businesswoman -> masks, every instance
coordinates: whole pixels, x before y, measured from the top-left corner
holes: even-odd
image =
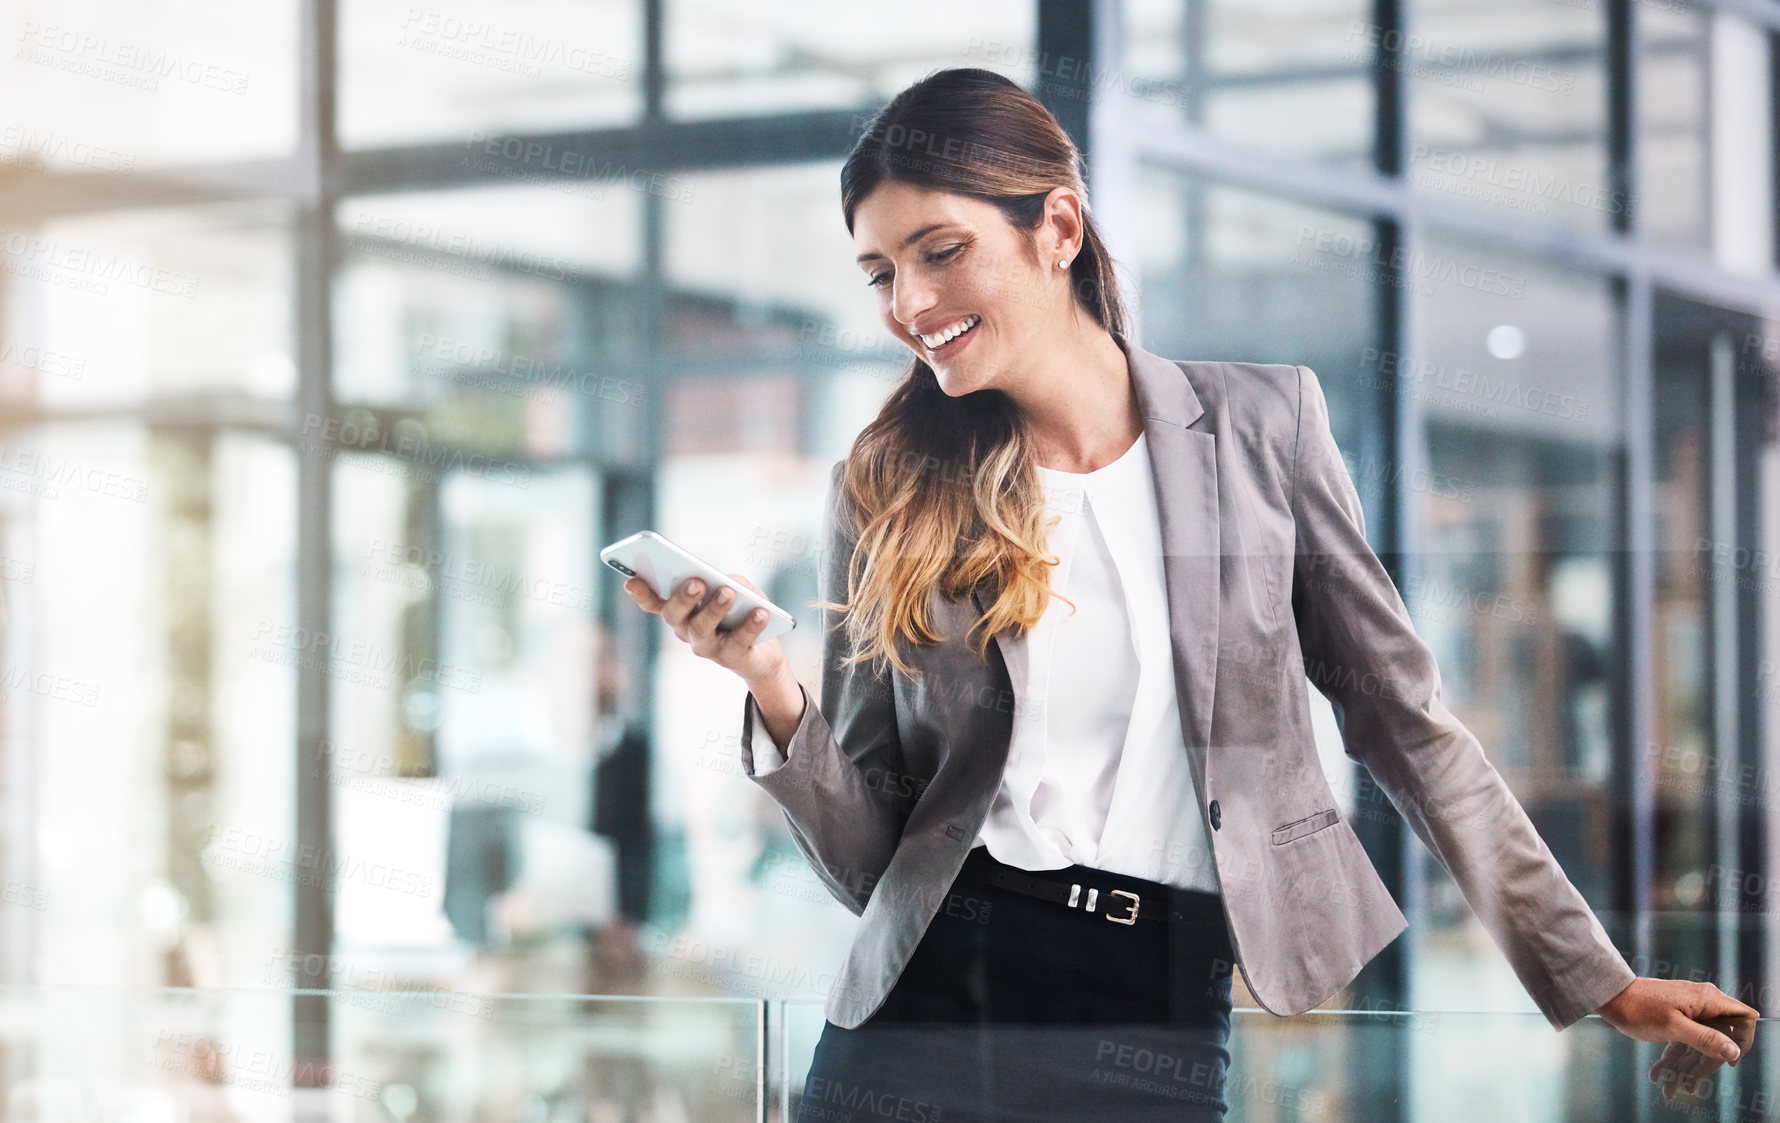
[[[635,577],[624,588],[693,649],[744,678],[741,753],[745,772],[777,801],[813,870],[862,923],[833,991],[802,1104],[802,1118],[1220,1120],[1234,1097],[1282,1094],[1263,1078],[1227,1082],[1233,969],[1266,1010],[1293,1015],[1327,1000],[1407,925],[1337,807],[1318,761],[1302,684],[1306,675],[1335,704],[1343,739],[1450,872],[1549,1022],[1559,1030],[1593,1011],[1634,1039],[1672,1043],[1649,1073],[1669,1093],[1750,1047],[1755,1011],[1710,985],[1635,976],[1471,735],[1441,703],[1438,671],[1365,537],[1357,496],[1331,436],[1320,383],[1305,366],[1167,361],[1136,346],[1069,138],[1037,100],[993,71],[942,70],[903,90],[873,118],[841,170],[841,207],[886,330],[914,354],[909,371],[833,472],[821,557],[825,657],[820,706],[790,672],[778,641],[754,644],[764,618],[718,633],[731,596],[689,580],[664,600]]]

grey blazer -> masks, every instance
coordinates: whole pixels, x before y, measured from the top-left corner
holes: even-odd
[[[1207,823],[1231,938],[1248,991],[1271,1013],[1297,1015],[1326,1001],[1408,925],[1334,799],[1317,756],[1304,677],[1331,700],[1346,754],[1363,765],[1451,875],[1551,1026],[1561,1030],[1602,1005],[1636,977],[1473,736],[1442,703],[1439,672],[1386,571],[1367,544],[1358,497],[1332,435],[1318,378],[1306,366],[1167,361],[1125,341],[1156,483],[1182,734],[1201,802],[1179,810]],[[819,707],[809,695],[782,766],[756,775],[751,742],[756,703],[743,699],[742,769],[781,806],[797,844],[834,897],[863,920],[826,1005],[830,1022],[854,1029],[881,1006],[946,895],[986,817],[1002,776],[1015,720],[1027,720],[1012,683],[1024,682],[1025,643],[998,633],[985,661],[975,657],[964,636],[997,589],[978,588],[968,604],[933,595],[933,619],[945,642],[903,649],[922,677],[839,664],[847,649],[840,614],[823,610],[824,665]],[[838,483],[844,461],[833,465],[818,586],[823,600],[842,600],[857,527]]]

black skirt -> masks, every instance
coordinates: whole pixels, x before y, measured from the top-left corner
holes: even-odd
[[[856,1030],[825,1023],[794,1118],[800,1123],[860,1123],[888,1118],[923,1123],[1045,1123],[1105,1119],[1128,1121],[1222,1121],[1224,1117],[1234,958],[1219,897],[1084,867],[1022,873],[1047,880],[1134,891],[1151,907],[1166,899],[1181,918],[1127,925],[989,884],[982,875],[1001,864],[978,846],[969,857],[884,1005]]]

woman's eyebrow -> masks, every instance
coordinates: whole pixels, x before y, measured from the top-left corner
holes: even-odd
[[[945,223],[935,223],[918,229],[907,236],[902,243],[902,247],[907,247],[926,235],[951,224]],[[874,252],[862,253],[856,257],[856,263],[861,263],[867,260],[884,258],[884,255]]]

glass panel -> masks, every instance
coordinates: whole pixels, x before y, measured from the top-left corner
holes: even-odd
[[[1098,78],[1093,89],[1097,97],[1127,98],[1141,119],[1169,125],[1188,123],[1236,143],[1355,170],[1372,168],[1375,102],[1371,72],[1378,38],[1366,21],[1371,7],[1363,0],[1281,0],[1262,6],[1219,0],[1123,0],[1124,55],[1122,72]]]
[[[1763,975],[1749,962],[1760,942],[1758,928],[1768,925],[1768,882],[1759,869],[1763,859],[1747,843],[1770,817],[1776,778],[1761,744],[1776,699],[1761,619],[1774,597],[1774,555],[1764,552],[1773,505],[1764,501],[1762,457],[1774,438],[1774,338],[1755,317],[1659,291],[1655,305],[1655,559],[1653,731],[1648,752],[1654,787],[1653,974],[1688,979],[1737,980],[1739,998],[1760,1000]]]
[[[1772,141],[1774,127],[1768,94],[1771,63],[1766,32],[1735,12],[1711,10],[1678,1],[1640,8],[1639,173],[1644,203],[1640,216],[1645,233],[1663,242],[1709,252],[1727,269],[1765,277],[1773,268]]]
[[[272,0],[244,5],[225,0],[180,0],[175,4],[126,4],[108,0],[19,0],[6,8],[14,46],[0,58],[0,90],[6,91],[7,122],[0,126],[0,164],[124,175],[181,164],[280,156],[296,150],[297,0]]]
[[[1404,39],[1402,61],[1408,76],[1410,160],[1406,175],[1415,188],[1452,197],[1501,214],[1600,229],[1634,202],[1611,189],[1607,180],[1605,50],[1605,21],[1594,4],[1569,4],[1554,0],[1418,0],[1409,11],[1415,34]]]
[[[918,1085],[906,1093],[806,1081],[823,1021],[819,1002],[482,994],[386,988],[302,993],[325,998],[337,1047],[329,1057],[298,1057],[292,1050],[294,991],[8,986],[0,989],[0,1045],[19,1059],[8,1081],[8,1113],[23,1119],[226,1119],[258,1123],[295,1118],[414,1120],[439,1118],[636,1120],[734,1123],[802,1117],[944,1119],[961,1113],[956,1104],[925,1112]],[[1559,1123],[1711,1113],[1719,1101],[1739,1105],[1738,1118],[1759,1119],[1770,1099],[1745,1067],[1720,1069],[1672,1104],[1644,1076],[1661,1046],[1629,1040],[1595,1017],[1566,1030],[1559,1049],[1540,1014],[1314,1011],[1288,1021],[1256,1008],[1238,1008],[1233,1017],[1228,1078],[1220,1091],[1233,1121],[1289,1119],[1530,1120]],[[1134,1098],[1153,1092],[1159,1118],[1186,1105],[1195,1080],[1190,1067],[1175,1071],[1168,1056],[1135,1046],[1140,1032],[1112,1026],[1079,1050],[1090,1079]],[[1441,1039],[1452,1039],[1424,1092],[1392,1087],[1355,1072],[1349,1045],[1380,1055],[1413,1052]],[[1593,1099],[1566,1095],[1566,1083],[1584,1072],[1618,1072],[1620,1082]],[[1560,1062],[1556,1072],[1503,1080],[1500,1073],[1532,1053],[1552,1053]],[[1760,1019],[1757,1042],[1776,1031],[1774,1018]]]
[[[787,374],[800,368],[858,367],[865,377],[891,378],[907,370],[912,354],[886,332],[879,317],[875,296],[853,259],[855,251],[841,215],[838,162],[821,162],[735,172],[707,172],[689,177],[685,205],[667,208],[664,258],[670,327],[665,342],[673,368],[686,371],[772,352]],[[851,444],[850,432],[822,436],[837,458]]]
[[[843,5],[816,0],[774,0],[770,3],[739,4],[723,0],[666,0],[665,63],[667,74],[666,110],[674,118],[704,118],[867,106],[885,101],[905,86],[933,70],[957,66],[975,66],[996,70],[1031,90],[1038,67],[1034,0],[984,0],[966,5],[933,0],[878,6]]]
[[[1712,220],[1714,260],[1729,271],[1767,279],[1775,268],[1775,167],[1772,155],[1780,120],[1776,120],[1771,93],[1774,67],[1770,30],[1731,10],[1716,10],[1712,13],[1711,54],[1707,67],[1711,88]]]
[[[1456,268],[1428,270],[1416,284],[1419,329],[1413,353],[1388,364],[1424,412],[1427,482],[1410,484],[1420,523],[1416,573],[1401,592],[1437,660],[1446,704],[1476,737],[1569,877],[1623,947],[1630,947],[1630,926],[1606,908],[1615,864],[1612,823],[1624,811],[1609,804],[1614,668],[1623,640],[1613,595],[1619,565],[1616,547],[1616,466],[1621,452],[1615,309],[1607,280],[1451,241],[1433,239],[1415,261],[1451,262]],[[1532,1001],[1438,860],[1418,846],[1426,888],[1423,912],[1412,925],[1414,1007],[1424,1010],[1533,1010]],[[1418,1048],[1418,1082],[1427,1082],[1466,1045],[1444,1031]],[[1545,1050],[1517,1066],[1545,1080],[1559,1076],[1560,1057]]]
[[[368,989],[308,992],[326,1000],[334,1048],[328,1057],[300,1056],[293,1051],[293,1008],[313,1008],[278,990],[155,991],[114,987],[0,987],[0,1047],[16,1059],[6,1081],[8,1117],[33,1120],[220,1120],[260,1123],[298,1119],[409,1121],[437,1119],[698,1121],[702,1123],[749,1123],[762,1118],[766,1059],[761,1048],[764,1007],[751,1001],[506,995],[427,991],[389,975]]]
[[[1374,411],[1377,377],[1364,364],[1376,351],[1371,325],[1376,322],[1377,285],[1385,279],[1384,262],[1369,222],[1167,170],[1146,168],[1139,182],[1137,220],[1130,225],[1147,233],[1135,249],[1145,348],[1166,357],[1303,364],[1313,368],[1330,400],[1331,420],[1339,445],[1353,457],[1371,457],[1375,436],[1364,431],[1360,420]],[[1364,473],[1354,473],[1364,499],[1371,499]]]
[[[339,221],[348,245],[339,283],[336,378],[340,398],[366,408],[348,413],[337,435],[348,445],[437,466],[467,451],[495,458],[477,471],[516,472],[512,459],[598,452],[611,457],[638,455],[645,387],[634,361],[634,296],[625,283],[638,269],[637,197],[622,188],[597,201],[543,187],[500,188],[355,200],[342,206]],[[304,436],[320,437],[310,420]]]
[[[1660,962],[1708,969],[1715,961],[1713,901],[1716,896],[1717,855],[1712,836],[1717,778],[1710,765],[1735,750],[1733,738],[1714,729],[1709,571],[1701,570],[1698,544],[1712,537],[1712,458],[1723,453],[1712,448],[1709,325],[1698,306],[1671,299],[1658,299],[1653,376],[1654,531],[1656,543],[1652,621],[1653,690],[1651,767],[1654,773],[1655,867],[1650,906],[1654,913],[1653,954]]]
[[[1446,1123],[1486,1123],[1506,1119],[1559,1123],[1596,1123],[1607,1119],[1665,1118],[1667,1112],[1714,1115],[1717,1102],[1734,1102],[1736,1119],[1762,1119],[1772,1096],[1751,1078],[1750,1066],[1723,1067],[1669,1104],[1645,1076],[1661,1047],[1627,1039],[1596,1016],[1586,1017],[1556,1038],[1541,1014],[1320,1009],[1287,1020],[1253,1006],[1238,1005],[1232,1018],[1230,1069],[1221,1091],[1231,1123],[1294,1120],[1356,1121],[1385,1118]],[[1147,1049],[1131,1027],[1112,1027],[1064,1060],[1080,1058],[1081,1082],[1155,1095],[1156,1118],[1169,1118],[1168,1107],[1184,1116],[1196,1083],[1192,1069],[1162,1050]],[[782,1062],[773,1102],[786,1104],[786,1119],[838,1108],[846,1089],[808,1079],[814,1050],[823,1030],[822,1006],[814,1002],[775,1003],[768,1015],[785,1027]],[[1418,1058],[1428,1078],[1404,1088],[1356,1065],[1357,1057],[1406,1055]],[[1755,1031],[1758,1043],[1774,1028],[1775,1018],[1762,1018]],[[1023,1034],[1019,1047],[1029,1053],[1042,1034]],[[993,1031],[983,1035],[979,1055],[990,1053]],[[919,1077],[904,1096],[919,1102]],[[1550,1064],[1529,1069],[1528,1059],[1549,1058]],[[1596,1083],[1585,1095],[1571,1089]],[[943,1103],[935,1118],[948,1117]]]
[[[295,388],[291,318],[292,265],[287,208],[267,201],[176,209],[111,212],[55,221],[33,231],[9,231],[0,236],[0,403],[21,409],[50,410],[110,407],[203,392],[232,392],[257,398],[288,399]],[[261,423],[282,422],[282,413],[254,412]]]
[[[27,908],[0,909],[8,971],[45,980],[189,985],[247,981],[289,926],[288,882],[250,874],[255,838],[290,837],[293,667],[263,640],[293,613],[294,471],[288,450],[261,438],[119,423],[59,425],[10,434],[0,496],[0,546],[6,564],[5,665],[8,733],[4,815],[32,829],[9,831],[3,853],[8,877],[27,888]]]
[[[1704,250],[1708,244],[1709,171],[1706,161],[1708,138],[1708,13],[1678,1],[1673,3],[1640,5],[1638,12],[1640,31],[1638,171],[1640,203],[1637,222],[1644,233],[1657,240]]]
[[[349,454],[337,467],[335,636],[324,649],[333,683],[334,731],[327,759],[337,812],[336,841],[347,869],[374,871],[341,878],[336,917],[338,947],[357,964],[394,950],[425,960],[442,985],[465,986],[468,951],[520,944],[517,961],[543,937],[610,920],[614,899],[612,854],[588,833],[592,727],[592,550],[599,513],[590,474],[580,467],[502,476],[465,467],[426,473],[394,457]],[[560,977],[548,989],[582,990],[579,977]],[[499,969],[485,956],[478,971]]]
[[[635,120],[641,114],[642,38],[640,0],[533,0],[499,3],[488,0],[451,0],[419,6],[400,0],[341,0],[339,14],[339,135],[346,148],[432,141],[462,143],[468,162],[506,134],[610,126]]]

